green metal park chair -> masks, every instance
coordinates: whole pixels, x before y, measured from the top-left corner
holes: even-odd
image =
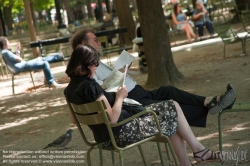
[[[243,27],[246,33],[247,32],[249,35],[250,31],[250,11],[247,4],[243,4],[241,5],[240,5],[237,7],[237,11],[240,17],[240,19],[242,23]]]
[[[21,73],[25,73],[23,72],[13,72],[9,67],[4,58],[5,57],[2,57],[3,61],[5,64],[5,65],[9,71],[9,72],[12,76],[12,89],[13,95],[15,95],[15,91],[14,86],[15,86],[14,81],[15,76],[20,74]],[[24,72],[29,72],[30,74],[30,76],[35,90],[35,86],[33,77],[31,71],[26,71]]]
[[[224,58],[226,54],[226,49],[225,49],[227,45],[236,43],[241,42],[242,46],[242,51],[245,55],[246,54],[246,50],[245,45],[246,45],[246,41],[250,36],[248,37],[249,36],[240,37],[234,30],[231,26],[229,22],[227,22],[224,16],[225,15],[219,14],[215,16],[214,15],[213,21],[214,19],[213,26],[214,24],[214,29],[215,31],[222,40],[222,41],[224,44]]]
[[[222,132],[222,116],[224,113],[233,112],[241,112],[250,111],[250,103],[235,103],[232,109],[223,110],[219,113],[218,118],[218,124],[219,140],[219,147],[221,153],[223,151],[223,147]]]
[[[159,143],[160,142],[168,143],[167,144],[172,154],[174,159],[175,165],[178,165],[178,161],[175,154],[172,146],[168,137],[164,136],[161,131],[157,117],[154,111],[148,110],[143,111],[133,116],[118,123],[114,124],[110,124],[110,118],[108,114],[105,110],[106,110],[106,106],[103,101],[99,101],[93,102],[88,104],[76,105],[67,101],[70,110],[78,128],[81,135],[85,143],[90,147],[87,152],[87,160],[88,166],[91,166],[91,162],[90,153],[93,149],[98,149],[100,157],[100,165],[103,166],[102,150],[106,150],[111,151],[112,161],[112,165],[115,166],[115,161],[114,152],[117,152],[119,154],[120,164],[122,166],[124,166],[123,161],[123,152],[134,147],[138,147],[143,160],[145,166],[147,165],[141,146],[144,143],[151,141],[157,142],[158,148],[160,148]],[[115,141],[114,135],[111,128],[123,125],[135,118],[136,118],[145,114],[152,114],[155,120],[159,133],[155,135],[130,145],[123,147],[118,147]],[[106,124],[111,140],[113,146],[108,149],[102,149],[102,143],[91,142],[87,139],[82,127],[81,128],[81,124],[88,125]],[[164,165],[162,155],[161,149],[158,149],[160,154],[162,165]]]
[[[1,56],[1,52],[0,54],[0,68],[2,77],[4,80],[4,76],[6,73],[7,79],[8,77],[8,70],[6,65]],[[5,71],[5,74],[4,73]]]

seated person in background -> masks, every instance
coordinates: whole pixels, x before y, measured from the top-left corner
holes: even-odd
[[[106,30],[107,27],[114,27],[115,25],[112,19],[112,16],[109,14],[105,14],[104,19],[104,23],[101,25],[100,30]],[[109,42],[112,46],[112,38],[115,38],[116,37],[115,34],[112,34],[108,36],[108,44]]]
[[[198,27],[199,34],[200,40],[202,40],[204,28],[204,24],[205,25],[211,36],[212,38],[214,35],[214,31],[212,26],[212,22],[211,21],[207,15],[207,11],[206,8],[205,8],[202,0],[197,0],[196,3],[196,9],[194,9],[193,15],[193,19],[195,22],[195,26]]]
[[[43,58],[41,57],[36,58],[32,60],[26,61],[23,60],[20,56],[15,54],[8,50],[9,49],[8,44],[9,46],[9,42],[7,38],[5,37],[0,37],[0,48],[2,56],[6,62],[8,66],[13,73],[28,71],[30,71],[43,70],[45,77],[46,83],[49,87],[56,88],[61,86],[55,82],[54,79],[53,75],[51,74],[50,67],[48,62],[56,61],[63,58],[61,55],[53,56],[48,56]]]
[[[227,91],[222,96],[208,97],[200,96],[192,94],[176,88],[172,86],[162,86],[156,89],[152,90],[146,90],[135,82],[128,74],[125,82],[128,92],[128,98],[136,100],[144,106],[148,105],[162,101],[169,100],[173,100],[177,101],[180,105],[188,122],[190,126],[205,127],[206,125],[207,116],[208,112],[211,114],[215,114],[224,109],[231,109],[236,98],[235,92],[231,84],[227,85]],[[73,50],[76,49],[77,45],[82,44],[90,45],[98,51],[100,56],[102,55],[102,48],[100,43],[95,35],[93,29],[83,29],[77,31],[71,39],[71,45]],[[110,75],[113,68],[99,61],[99,65],[95,73],[94,77],[96,81],[99,85],[102,85],[104,80]]]
[[[96,70],[99,64],[99,53],[94,48],[84,45],[78,45],[73,51],[66,69],[66,73],[70,78],[70,84],[65,88],[64,93],[68,101],[77,105],[90,103],[103,100],[107,108],[106,111],[109,115],[111,124],[115,124],[130,117],[135,114],[129,110],[130,108],[123,107],[123,100],[129,95],[125,86],[121,87],[116,93],[112,92],[105,92],[99,84],[93,79]],[[187,155],[185,141],[190,146],[193,152],[194,160],[198,162],[218,161],[221,157],[221,153],[216,153],[206,148],[197,140],[188,124],[178,103],[172,100],[166,100],[157,102],[141,108],[141,110],[154,110],[159,121],[161,130],[165,136],[169,137],[181,166],[192,166]],[[148,114],[134,119],[127,123],[119,127],[113,128],[113,132],[117,146],[126,146],[145,139],[158,133],[158,129],[152,114]],[[106,148],[110,147],[111,143],[109,135],[105,124],[98,124],[89,126],[93,133],[96,142],[103,143],[103,147]],[[76,122],[72,120],[72,124]],[[72,116],[71,112],[69,116]]]
[[[191,38],[193,37],[193,38],[197,39],[197,37],[194,33],[191,24],[190,26],[190,22],[187,19],[186,15],[183,12],[182,14],[181,5],[180,3],[176,3],[174,6],[174,13],[172,13],[172,19],[178,30],[184,30],[186,33],[186,35],[190,43],[192,42]]]

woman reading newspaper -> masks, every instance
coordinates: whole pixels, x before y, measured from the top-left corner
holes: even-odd
[[[105,92],[101,86],[93,78],[94,74],[99,64],[99,53],[92,47],[80,44],[74,50],[67,66],[66,73],[71,79],[69,84],[64,91],[65,96],[69,102],[76,104],[85,104],[97,101],[103,100],[107,106],[106,110],[111,119],[110,123],[114,124],[123,120],[133,115],[134,114],[123,108],[123,100],[127,97],[128,93],[125,86],[120,87],[117,92]],[[156,113],[163,133],[170,138],[172,144],[181,166],[192,166],[188,158],[185,146],[185,141],[192,148],[194,160],[198,162],[218,161],[221,157],[221,153],[216,153],[204,147],[195,137],[188,124],[178,103],[169,99],[168,101],[163,101],[149,105],[144,107],[140,106],[143,109],[147,109],[154,110]],[[158,131],[153,119],[153,115],[145,115],[135,119],[113,131],[118,146],[125,146],[144,139],[150,136],[157,134]],[[105,124],[91,127],[91,129],[97,142],[106,142],[104,146],[110,146],[109,136]]]

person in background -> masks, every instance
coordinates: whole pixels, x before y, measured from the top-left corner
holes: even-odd
[[[178,30],[184,30],[186,33],[186,35],[190,43],[192,42],[192,37],[196,39],[197,39],[197,37],[194,33],[189,21],[184,13],[182,13],[181,6],[181,4],[180,3],[176,3],[174,6],[174,13],[172,13],[172,19]]]
[[[100,22],[101,20],[101,15],[99,7],[97,3],[96,4],[96,8],[95,6],[94,12],[96,20],[96,21]]]
[[[198,27],[199,36],[200,40],[203,40],[203,36],[204,26],[206,26],[206,27],[209,32],[212,38],[213,36],[214,38],[214,31],[212,25],[212,23],[210,19],[207,15],[207,11],[206,8],[205,8],[202,0],[197,0],[196,3],[196,9],[194,9],[193,15],[193,19],[195,22],[195,26]]]
[[[110,14],[106,13],[104,17],[104,21],[100,28],[100,30],[106,30],[106,28],[110,27],[114,27],[115,25],[112,19],[112,16]],[[112,46],[112,38],[116,37],[115,36],[115,34],[112,34],[108,36],[108,44],[109,42]]]
[[[5,37],[0,37],[0,48],[2,57],[5,61],[8,66],[13,73],[15,73],[27,71],[32,71],[43,70],[45,77],[46,84],[50,87],[55,88],[61,87],[61,85],[57,84],[54,80],[54,78],[50,70],[49,62],[59,61],[63,59],[63,56],[60,54],[53,56],[48,56],[43,58],[41,57],[36,58],[32,60],[27,61],[23,60],[20,56],[20,45],[17,45],[17,53],[15,54],[10,51],[9,50],[9,42],[7,38]]]

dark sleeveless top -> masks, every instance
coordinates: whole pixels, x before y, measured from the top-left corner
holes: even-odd
[[[90,103],[95,101],[102,95],[104,95],[107,99],[112,108],[113,104],[114,105],[116,94],[115,92],[105,92],[101,87],[95,80],[95,79],[87,77],[72,77],[68,86],[65,88],[64,93],[65,97],[69,100],[68,101],[77,105]],[[104,142],[109,140],[110,139],[107,128],[105,124],[101,124],[97,125],[89,125],[89,127],[92,131],[96,142]],[[119,122],[131,116],[131,114],[124,110],[121,110],[121,113],[119,118],[118,121]],[[112,128],[114,135],[118,135],[120,128],[121,130],[121,126],[113,128]]]

